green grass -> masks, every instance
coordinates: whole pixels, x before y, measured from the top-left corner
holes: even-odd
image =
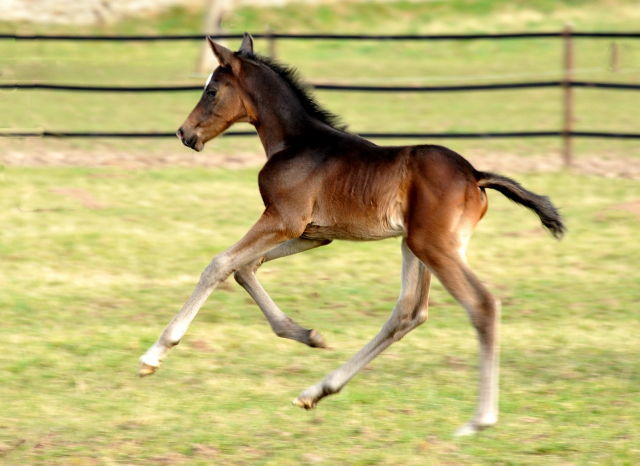
[[[332,5],[290,5],[278,8],[241,7],[226,17],[223,25],[228,31],[262,33],[266,27],[283,32],[371,33],[423,33],[537,31],[559,31],[569,20],[578,31],[636,31],[640,14],[635,2],[621,1],[458,1],[418,2],[349,2]],[[305,77],[314,82],[346,82],[370,84],[459,84],[561,79],[562,73],[562,41],[558,39],[483,41],[389,42],[371,41],[278,41],[277,52],[281,60],[298,68]],[[318,92],[318,101],[342,117],[353,132],[440,132],[542,130],[562,129],[562,94],[558,88],[485,92],[387,94]],[[0,41],[0,82],[46,82],[103,85],[160,85],[204,83],[205,77],[193,75],[201,44],[193,42],[120,43]],[[23,91],[2,93],[0,101],[0,128],[44,128],[56,131],[151,131],[172,132],[182,123],[199,98],[199,92],[152,94],[122,94]],[[636,132],[635,116],[640,102],[640,92],[610,90],[576,89],[574,130]],[[636,40],[615,40],[620,54],[620,69],[616,73],[610,69],[611,39],[575,39],[575,79],[640,83],[640,43]],[[199,33],[203,12],[177,9],[153,18],[131,18],[116,24],[99,27],[73,27],[0,23],[0,31],[36,32],[40,33],[151,34]],[[178,150],[173,142],[141,140],[105,140],[29,141],[25,150],[23,141],[2,141],[2,149],[42,151],[59,146],[62,151],[70,148],[162,152]],[[481,146],[488,151],[543,155],[559,153],[560,138],[482,141]],[[636,141],[579,140],[576,145],[576,155],[640,155],[640,146]],[[222,140],[216,142],[216,150],[227,154],[261,151],[257,140]],[[457,151],[478,150],[478,140],[455,140]],[[265,40],[256,40],[257,51],[268,52]],[[229,47],[238,47],[238,41],[228,41]]]
[[[185,301],[211,257],[236,241],[258,217],[262,209],[254,171],[187,169],[125,171],[121,169],[34,169],[6,167],[0,189],[0,312],[0,465],[217,464],[293,465],[300,464],[398,465],[438,464],[553,465],[634,465],[639,463],[640,366],[638,361],[640,228],[637,214],[611,208],[640,198],[638,182],[578,176],[564,173],[517,176],[527,188],[550,195],[565,215],[570,234],[560,243],[539,229],[536,217],[491,191],[490,209],[471,242],[468,257],[473,268],[503,302],[501,419],[497,427],[473,438],[457,439],[450,434],[474,413],[477,372],[475,336],[462,309],[435,283],[432,290],[430,320],[374,361],[339,394],[322,401],[315,412],[305,412],[289,405],[294,396],[346,360],[376,333],[388,315],[399,291],[400,257],[398,240],[359,244],[343,242],[264,265],[258,277],[279,305],[299,323],[321,330],[333,350],[314,350],[273,335],[260,311],[241,288],[230,280],[212,294],[182,341],[153,378],[136,378],[137,360]],[[75,188],[84,201],[102,208],[84,208],[79,199],[52,191]]]

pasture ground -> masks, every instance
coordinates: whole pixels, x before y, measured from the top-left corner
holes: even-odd
[[[576,140],[576,170],[558,169],[560,141],[556,138],[489,141],[436,140],[470,157],[479,168],[493,168],[514,176],[532,191],[550,195],[565,216],[570,231],[563,242],[554,241],[527,210],[490,191],[490,210],[471,241],[467,257],[479,276],[503,302],[501,419],[497,427],[472,438],[456,439],[451,434],[474,413],[477,379],[477,343],[464,311],[434,282],[429,321],[376,359],[339,394],[322,401],[316,411],[305,412],[289,404],[299,392],[345,361],[380,329],[399,293],[400,259],[399,240],[360,244],[343,242],[264,265],[258,276],[277,303],[298,322],[321,331],[332,349],[318,351],[275,336],[249,296],[230,279],[213,293],[183,340],[154,377],[136,378],[137,360],[182,305],[212,256],[235,242],[259,216],[262,206],[256,184],[260,150],[255,140],[220,138],[196,156],[174,140],[0,140],[0,465],[466,465],[640,465],[640,363],[638,358],[640,290],[640,186],[637,179],[640,144],[627,141]],[[292,31],[407,33],[557,30],[570,20],[577,30],[636,30],[638,21],[637,3],[624,1],[459,1],[356,3],[266,9],[242,8],[226,19],[229,31]],[[562,46],[558,40],[533,41],[401,43],[279,42],[278,55],[313,81],[415,84],[495,82],[559,78]],[[562,107],[559,89],[483,93],[399,95],[317,93],[321,102],[344,118],[352,131],[504,131],[560,128]],[[146,85],[205,82],[192,74],[200,43],[117,44],[0,42],[0,81]],[[169,94],[95,94],[34,91],[1,93],[0,128],[46,128],[52,130],[173,131],[197,101],[198,92]],[[576,130],[636,131],[640,92],[576,90]],[[619,71],[609,69],[610,41],[576,40],[577,79],[640,82],[638,41],[616,41],[622,56]],[[192,33],[200,29],[200,13],[180,9],[158,17],[93,28],[0,24],[0,30],[47,33]]]
[[[323,333],[332,350],[314,350],[274,336],[256,305],[231,279],[213,293],[186,336],[154,377],[137,379],[137,360],[183,303],[212,255],[236,241],[258,216],[262,207],[256,187],[256,170],[199,169],[7,168],[0,189],[2,219],[0,280],[6,284],[0,298],[0,401],[0,464],[266,464],[446,464],[633,465],[640,461],[638,413],[640,409],[638,348],[639,262],[638,181],[559,173],[518,175],[518,179],[532,190],[550,195],[566,217],[570,233],[562,243],[551,239],[530,213],[492,192],[489,211],[471,242],[468,261],[503,303],[501,424],[473,438],[455,439],[450,434],[473,413],[477,375],[475,336],[461,308],[435,283],[432,290],[430,320],[377,359],[340,394],[322,401],[315,412],[305,412],[289,405],[293,397],[344,361],[380,329],[399,292],[399,240],[360,244],[343,242],[264,265],[259,274],[266,289],[292,318]]]

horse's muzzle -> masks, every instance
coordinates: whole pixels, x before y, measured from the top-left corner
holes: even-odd
[[[186,147],[187,145],[187,141],[186,143],[184,132],[182,129],[183,128],[179,128],[176,133],[176,135],[181,141]]]
[[[181,126],[176,133],[176,136],[180,139],[183,144],[184,145],[192,149],[197,150],[196,146],[198,141],[198,136],[195,134],[188,138],[186,136]]]

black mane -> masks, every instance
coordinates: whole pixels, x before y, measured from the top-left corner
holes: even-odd
[[[310,86],[301,79],[297,70],[292,67],[288,67],[269,57],[263,56],[259,54],[250,54],[244,53],[242,56],[266,65],[287,83],[305,110],[313,117],[339,131],[346,131],[346,127],[339,116],[323,108],[313,97],[310,90]]]

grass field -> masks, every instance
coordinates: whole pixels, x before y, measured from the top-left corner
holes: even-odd
[[[496,428],[469,439],[454,439],[451,433],[474,412],[477,375],[475,336],[462,309],[435,283],[431,299],[431,315],[429,321],[378,358],[339,395],[324,400],[313,413],[290,406],[290,399],[347,359],[380,329],[399,292],[400,253],[398,240],[364,244],[340,243],[265,265],[259,275],[266,289],[292,318],[323,333],[332,350],[314,350],[274,336],[257,307],[232,279],[213,293],[182,342],[153,378],[136,378],[137,360],[183,303],[212,256],[234,242],[261,213],[255,170],[233,171],[6,168],[0,190],[0,281],[4,284],[0,299],[0,465],[216,464],[382,464],[636,465],[640,460],[638,323],[640,250],[637,239],[640,229],[637,211],[640,188],[637,182],[562,174],[518,176],[529,189],[549,194],[563,210],[570,232],[562,243],[542,232],[534,215],[491,192],[491,206],[469,247],[469,261],[503,303],[503,335],[501,421]]]

